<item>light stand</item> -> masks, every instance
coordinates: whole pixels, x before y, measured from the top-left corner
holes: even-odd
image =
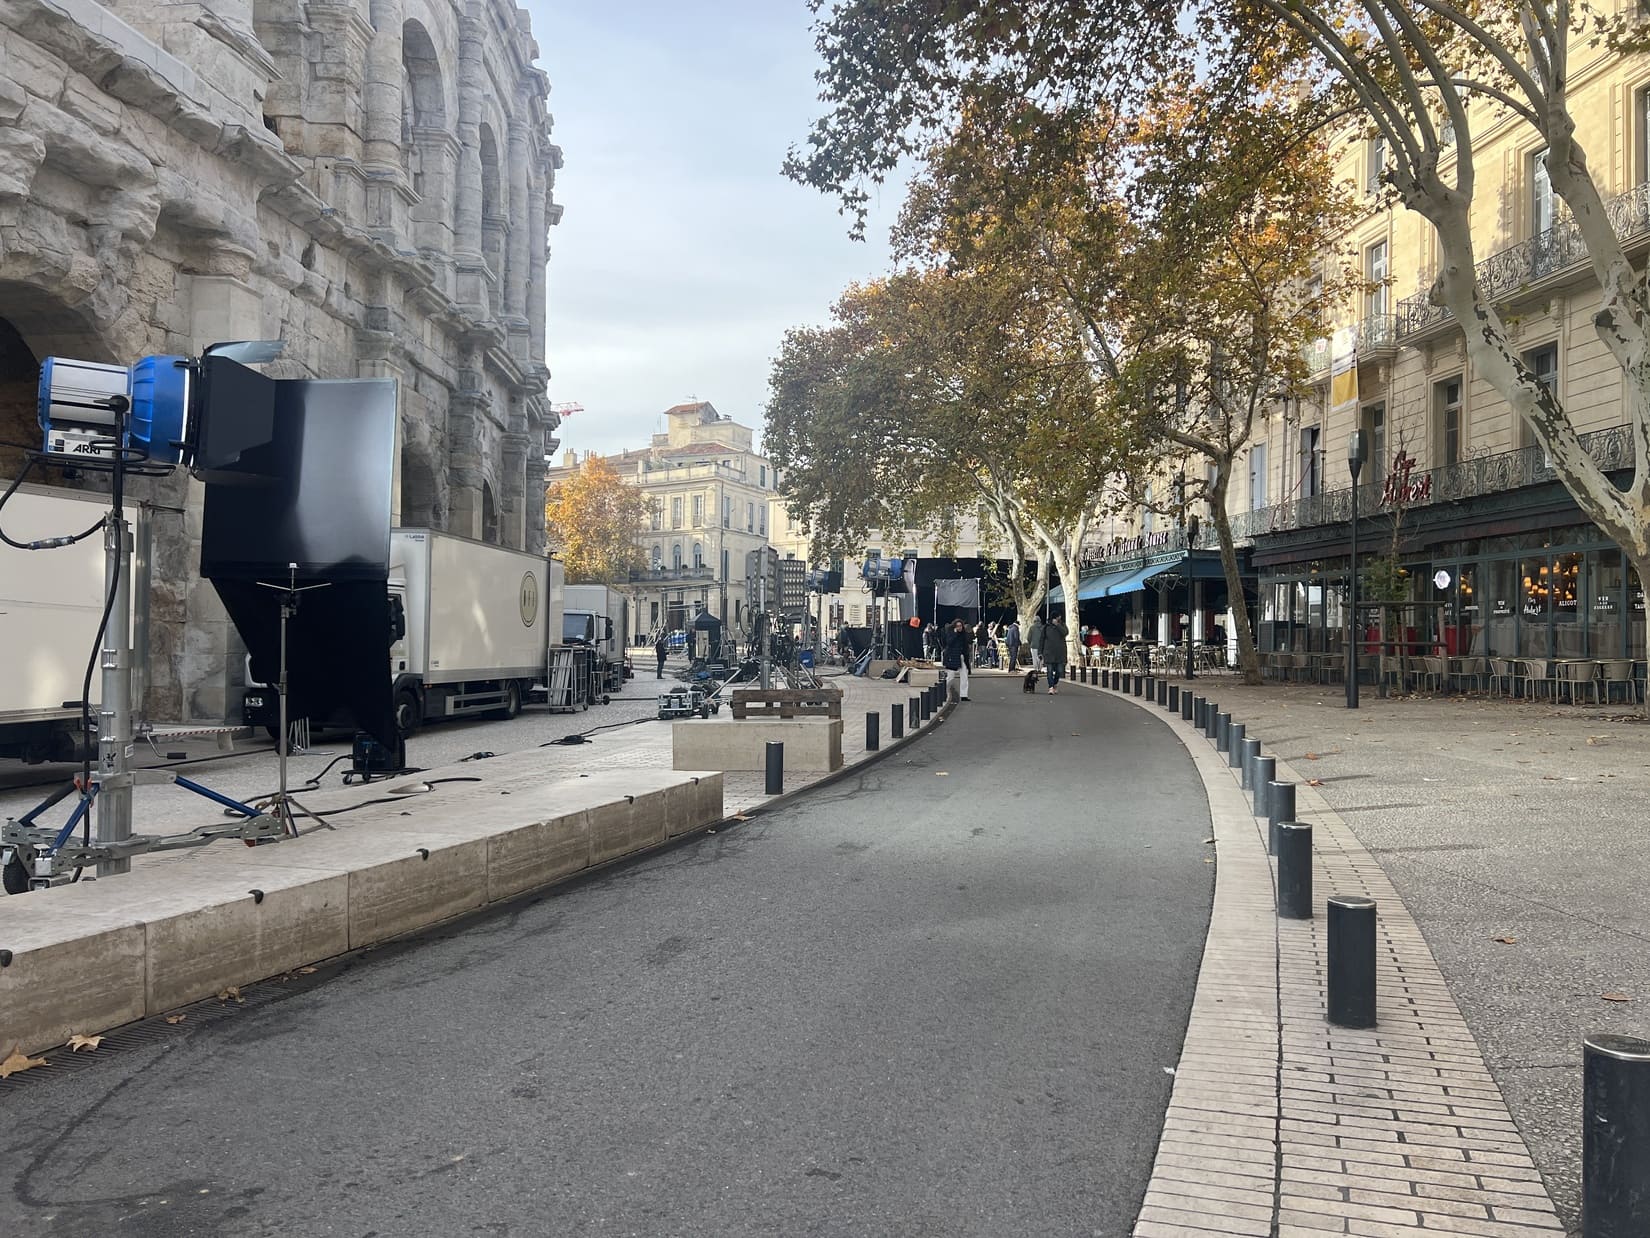
[[[295,816],[306,816],[332,829],[322,817],[302,805],[288,790],[288,762],[290,751],[290,731],[288,711],[288,623],[297,612],[302,593],[330,587],[326,582],[302,587],[296,585],[296,563],[289,563],[289,581],[284,585],[258,581],[259,586],[280,592],[279,671],[277,685],[279,730],[278,743],[278,791],[256,805],[260,810],[274,816],[288,836],[297,838],[298,832]]]
[[[1355,430],[1349,435],[1348,464],[1352,482],[1350,514],[1350,547],[1347,630],[1346,706],[1350,709],[1359,708],[1359,692],[1357,650],[1358,608],[1358,554],[1357,533],[1358,511],[1358,478],[1366,457],[1366,450],[1362,431]]]
[[[1193,618],[1195,611],[1195,581],[1191,560],[1192,547],[1197,531],[1195,518],[1188,521],[1185,474],[1182,470],[1175,475],[1178,515],[1187,567],[1185,583],[1188,604],[1185,637],[1184,677],[1188,680],[1195,679],[1195,649],[1193,639]]]

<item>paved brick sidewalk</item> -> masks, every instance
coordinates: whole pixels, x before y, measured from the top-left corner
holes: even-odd
[[[1280,921],[1274,914],[1274,871],[1265,851],[1264,831],[1227,762],[1193,727],[1152,707],[1194,756],[1208,792],[1220,868],[1204,964],[1152,1180],[1135,1231],[1139,1238],[1184,1238],[1212,1234],[1318,1238],[1337,1233],[1392,1238],[1431,1234],[1508,1238],[1549,1238],[1563,1231],[1541,1179],[1424,940],[1379,865],[1315,788],[1299,786],[1296,815],[1314,824],[1316,902],[1331,893],[1366,894],[1380,904],[1380,1025],[1367,1031],[1333,1028],[1325,1020],[1323,921]],[[1279,778],[1303,782],[1287,762],[1279,762]]]

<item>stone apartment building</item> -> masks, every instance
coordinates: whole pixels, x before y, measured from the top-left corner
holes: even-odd
[[[746,594],[746,555],[769,544],[771,507],[778,483],[770,462],[755,449],[753,430],[719,413],[710,402],[694,401],[673,406],[663,414],[667,427],[644,448],[605,457],[626,481],[642,490],[649,500],[649,516],[638,536],[646,567],[632,574],[628,589],[635,600],[633,642],[655,631],[682,628],[703,608],[740,631],[751,603]],[[561,464],[547,473],[551,485],[577,467],[577,457],[569,451]]]
[[[1522,423],[1468,362],[1460,324],[1426,299],[1440,257],[1427,221],[1381,199],[1375,179],[1385,156],[1379,145],[1349,127],[1336,138],[1339,173],[1365,192],[1367,207],[1341,240],[1372,287],[1326,324],[1326,337],[1307,352],[1313,387],[1303,399],[1278,399],[1232,482],[1229,506],[1253,587],[1258,644],[1263,651],[1343,652],[1351,496],[1348,449],[1351,430],[1362,428],[1369,453],[1359,485],[1362,570],[1395,547],[1415,606],[1407,619],[1419,643],[1452,655],[1487,654],[1538,658],[1644,658],[1644,592],[1620,554],[1578,510]],[[1529,366],[1552,383],[1597,460],[1620,478],[1632,469],[1623,375],[1592,327],[1599,289],[1575,232],[1546,180],[1540,137],[1516,119],[1483,111],[1473,117],[1477,182],[1473,223],[1481,283],[1504,317]],[[1639,265],[1650,253],[1650,56],[1611,54],[1576,40],[1569,86],[1581,140],[1628,254]],[[1328,383],[1337,358],[1350,359],[1356,378],[1356,400],[1331,409]],[[1095,564],[1096,575],[1125,567],[1140,549],[1127,542],[1124,553]],[[1119,533],[1139,536],[1145,520],[1139,517]]]
[[[0,9],[0,440],[32,442],[38,361],[51,354],[127,364],[148,353],[196,354],[218,340],[281,337],[287,350],[267,371],[278,377],[398,379],[400,413],[394,484],[397,520],[512,546],[543,545],[542,464],[558,420],[546,401],[545,335],[547,231],[561,216],[552,194],[562,152],[551,142],[548,89],[526,13],[508,0],[208,0],[161,6],[138,0],[16,0]],[[179,475],[132,487],[151,507],[144,607],[149,640],[146,715],[155,720],[227,718],[238,707],[239,645],[210,587],[197,577],[201,486]],[[14,476],[20,453],[0,447],[0,468]]]

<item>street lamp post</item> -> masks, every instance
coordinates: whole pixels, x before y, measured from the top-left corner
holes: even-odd
[[[1195,537],[1195,525],[1189,530],[1186,497],[1186,478],[1183,470],[1176,473],[1175,478],[1177,513],[1186,568],[1184,581],[1187,592],[1187,608],[1184,640],[1185,644],[1184,678],[1195,679],[1195,652],[1193,642],[1194,576],[1191,559],[1192,543]]]
[[[1350,546],[1347,635],[1346,708],[1353,709],[1359,708],[1359,692],[1357,654],[1358,604],[1357,531],[1358,509],[1358,478],[1365,460],[1365,447],[1363,432],[1355,430],[1350,435],[1348,451],[1348,464],[1352,482],[1350,517]]]

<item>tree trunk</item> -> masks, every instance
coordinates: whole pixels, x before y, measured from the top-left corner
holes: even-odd
[[[1016,610],[1022,633],[1022,637],[1029,632],[1030,624],[1042,607],[1049,590],[1049,562],[1047,556],[1040,553],[1037,557],[1036,576],[1030,590],[1017,590],[1016,601]]]
[[[1216,481],[1210,496],[1212,516],[1215,525],[1229,601],[1238,643],[1240,673],[1245,684],[1258,685],[1262,682],[1259,662],[1248,611],[1226,504],[1231,462],[1228,458],[1216,461]]]
[[[1079,648],[1079,627],[1076,595],[1080,579],[1080,560],[1070,546],[1061,546],[1054,550],[1063,593],[1065,618],[1068,634],[1068,669],[1077,665],[1077,652]]]

